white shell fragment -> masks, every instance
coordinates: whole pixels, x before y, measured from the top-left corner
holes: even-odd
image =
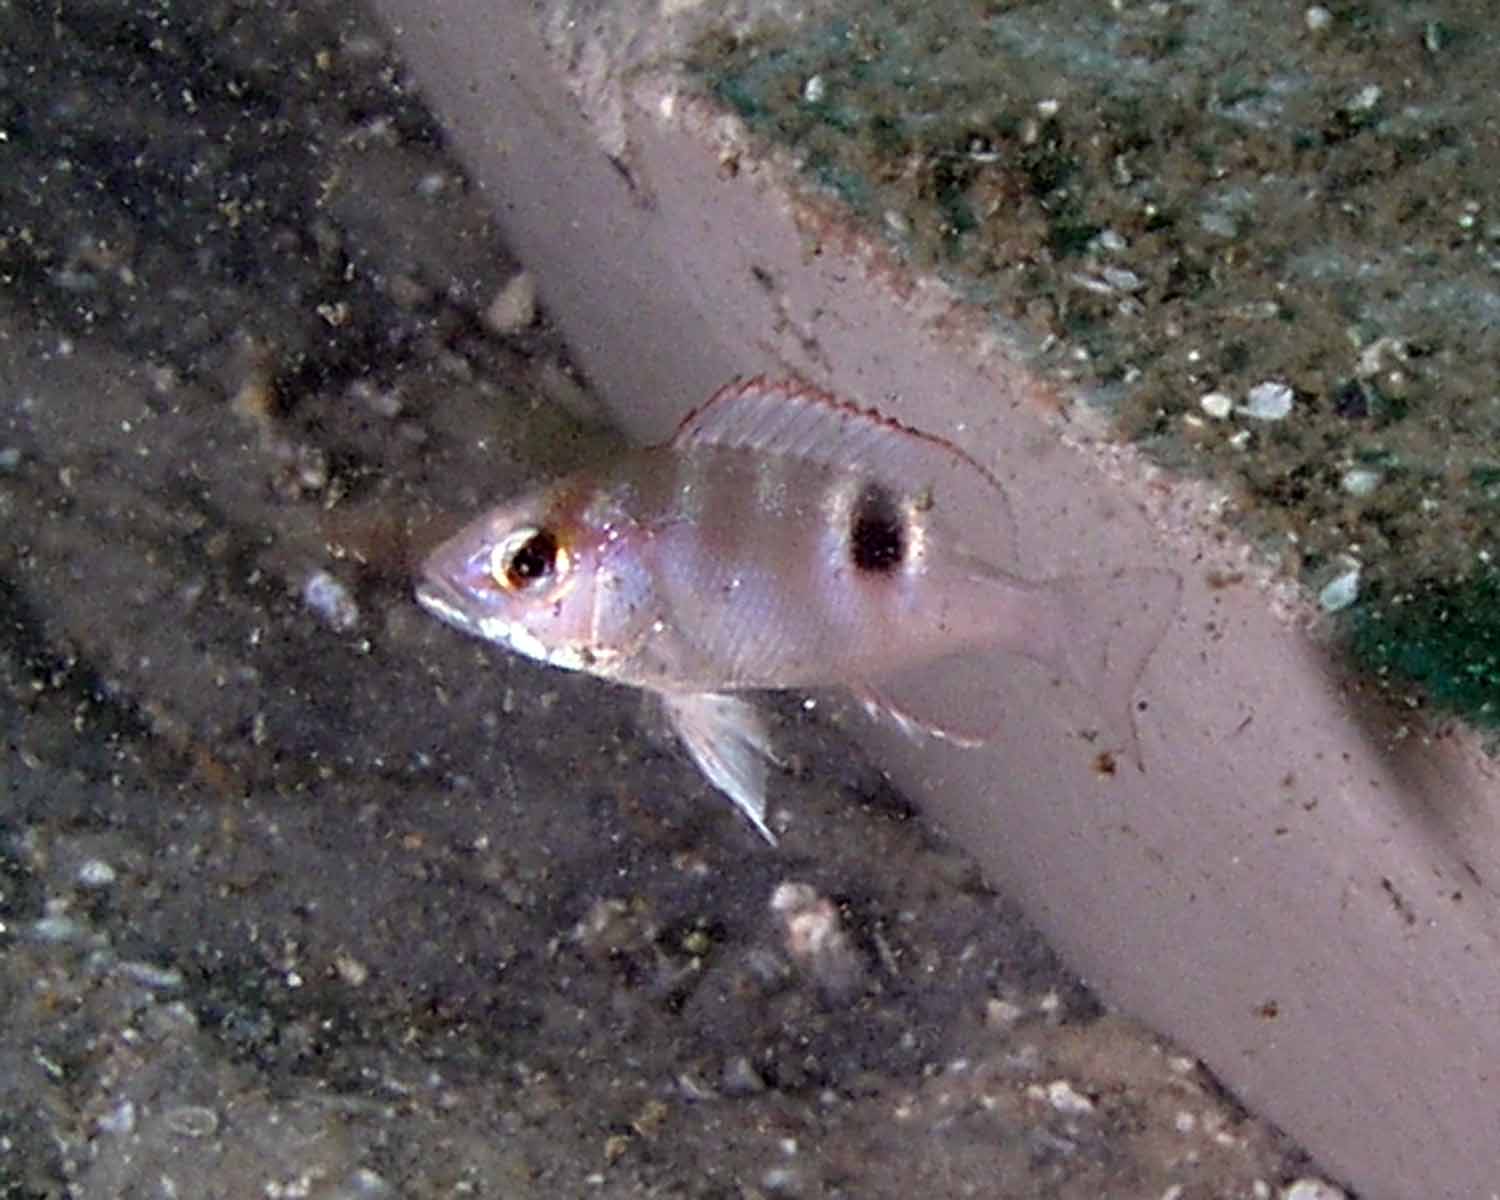
[[[1233,401],[1227,394],[1215,391],[1206,393],[1199,398],[1199,406],[1208,417],[1217,420],[1223,420],[1229,417],[1233,409]]]
[[[1293,407],[1294,393],[1290,385],[1277,381],[1267,381],[1250,388],[1245,406],[1240,410],[1244,415],[1259,420],[1274,421],[1283,419],[1289,415]]]
[[[1358,596],[1361,570],[1361,563],[1351,559],[1346,559],[1344,568],[1321,589],[1318,596],[1318,603],[1323,610],[1329,612],[1341,611],[1354,603]]]
[[[310,574],[304,583],[302,597],[304,602],[320,619],[337,632],[344,633],[353,630],[359,623],[361,614],[358,606],[348,588],[332,574],[324,570],[318,570]]]
[[[1117,231],[1112,229],[1104,229],[1093,240],[1094,245],[1099,249],[1111,253],[1120,253],[1127,249],[1129,244],[1126,238]]]
[[[1113,267],[1104,267],[1101,272],[1104,281],[1111,289],[1129,292],[1139,291],[1145,287],[1145,281],[1136,273],[1125,268]]]

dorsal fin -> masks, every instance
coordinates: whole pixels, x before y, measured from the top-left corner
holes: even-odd
[[[972,517],[959,542],[995,567],[1012,566],[1015,544],[1008,500],[997,478],[966,453],[941,437],[910,428],[871,409],[863,409],[798,379],[773,380],[762,376],[724,387],[682,421],[670,445],[679,451],[705,446],[752,451],[771,456],[786,456],[855,472],[883,481],[900,495],[917,496],[943,514],[966,512],[979,516],[977,529]]]
[[[700,445],[747,449],[821,462],[829,465],[866,468],[881,474],[908,466],[926,474],[936,462],[950,469],[960,464],[984,477],[998,491],[1000,484],[965,452],[940,437],[910,428],[871,409],[863,409],[813,385],[794,379],[774,380],[761,376],[723,387],[682,421],[671,443],[677,449]]]

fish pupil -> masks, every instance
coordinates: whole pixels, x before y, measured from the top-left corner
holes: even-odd
[[[519,546],[512,555],[507,567],[507,575],[513,587],[521,588],[550,575],[554,569],[558,552],[558,544],[555,537],[543,529],[535,533]]]
[[[854,566],[861,572],[886,573],[901,565],[906,553],[906,531],[902,515],[895,499],[887,489],[872,482],[860,492],[852,511],[849,534],[849,551]]]

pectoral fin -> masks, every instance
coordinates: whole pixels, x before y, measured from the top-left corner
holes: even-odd
[[[733,694],[707,692],[664,694],[663,699],[667,713],[677,733],[695,763],[713,785],[728,796],[770,844],[778,841],[766,822],[766,762],[776,762],[762,717],[750,702]]]

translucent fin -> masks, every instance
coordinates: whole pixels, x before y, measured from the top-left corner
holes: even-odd
[[[1051,581],[1045,586],[1057,608],[1050,623],[1053,640],[1049,645],[1039,638],[1037,647],[1047,646],[1046,654],[1036,656],[1045,665],[1062,671],[1074,685],[1090,697],[1102,722],[1103,747],[1130,755],[1139,769],[1145,770],[1134,706],[1135,693],[1145,667],[1180,607],[1182,577],[1170,570],[1133,569],[1101,577],[1067,577]]]
[[[999,480],[969,455],[943,438],[911,428],[799,380],[775,380],[759,377],[723,388],[682,422],[671,444],[679,450],[702,446],[755,451],[761,454],[798,459],[878,479],[899,495],[921,495],[924,509],[935,509],[943,520],[949,513],[984,514],[984,520],[968,522],[970,536],[957,538],[963,549],[999,568],[1013,564],[1015,541],[1009,503]]]
[[[766,822],[766,762],[776,762],[762,717],[751,702],[731,694],[706,692],[702,693],[664,693],[663,700],[672,725],[697,766],[714,786],[727,795],[771,845],[778,841]]]
[[[1035,698],[1003,686],[1007,661],[1019,656],[1037,661],[1089,697],[1092,715],[1100,724],[1101,747],[1128,755],[1144,770],[1134,713],[1134,694],[1145,666],[1178,609],[1182,581],[1176,572],[1142,569],[1100,576],[1062,577],[1037,586],[1015,613],[1024,619],[1007,639],[987,652],[957,654],[855,689],[867,709],[890,717],[904,729],[971,746],[992,740],[1004,725],[1007,706],[1033,705]]]
[[[965,748],[975,748],[992,739],[1004,724],[1003,710],[997,707],[987,714],[972,703],[955,705],[950,713],[943,710],[954,696],[968,690],[954,684],[953,669],[975,662],[975,656],[968,655],[934,663],[893,677],[878,684],[863,684],[853,688],[853,694],[870,718],[891,720],[903,733],[913,738],[930,737]],[[994,675],[985,671],[981,686],[992,692]],[[994,664],[1003,670],[1002,662]]]

